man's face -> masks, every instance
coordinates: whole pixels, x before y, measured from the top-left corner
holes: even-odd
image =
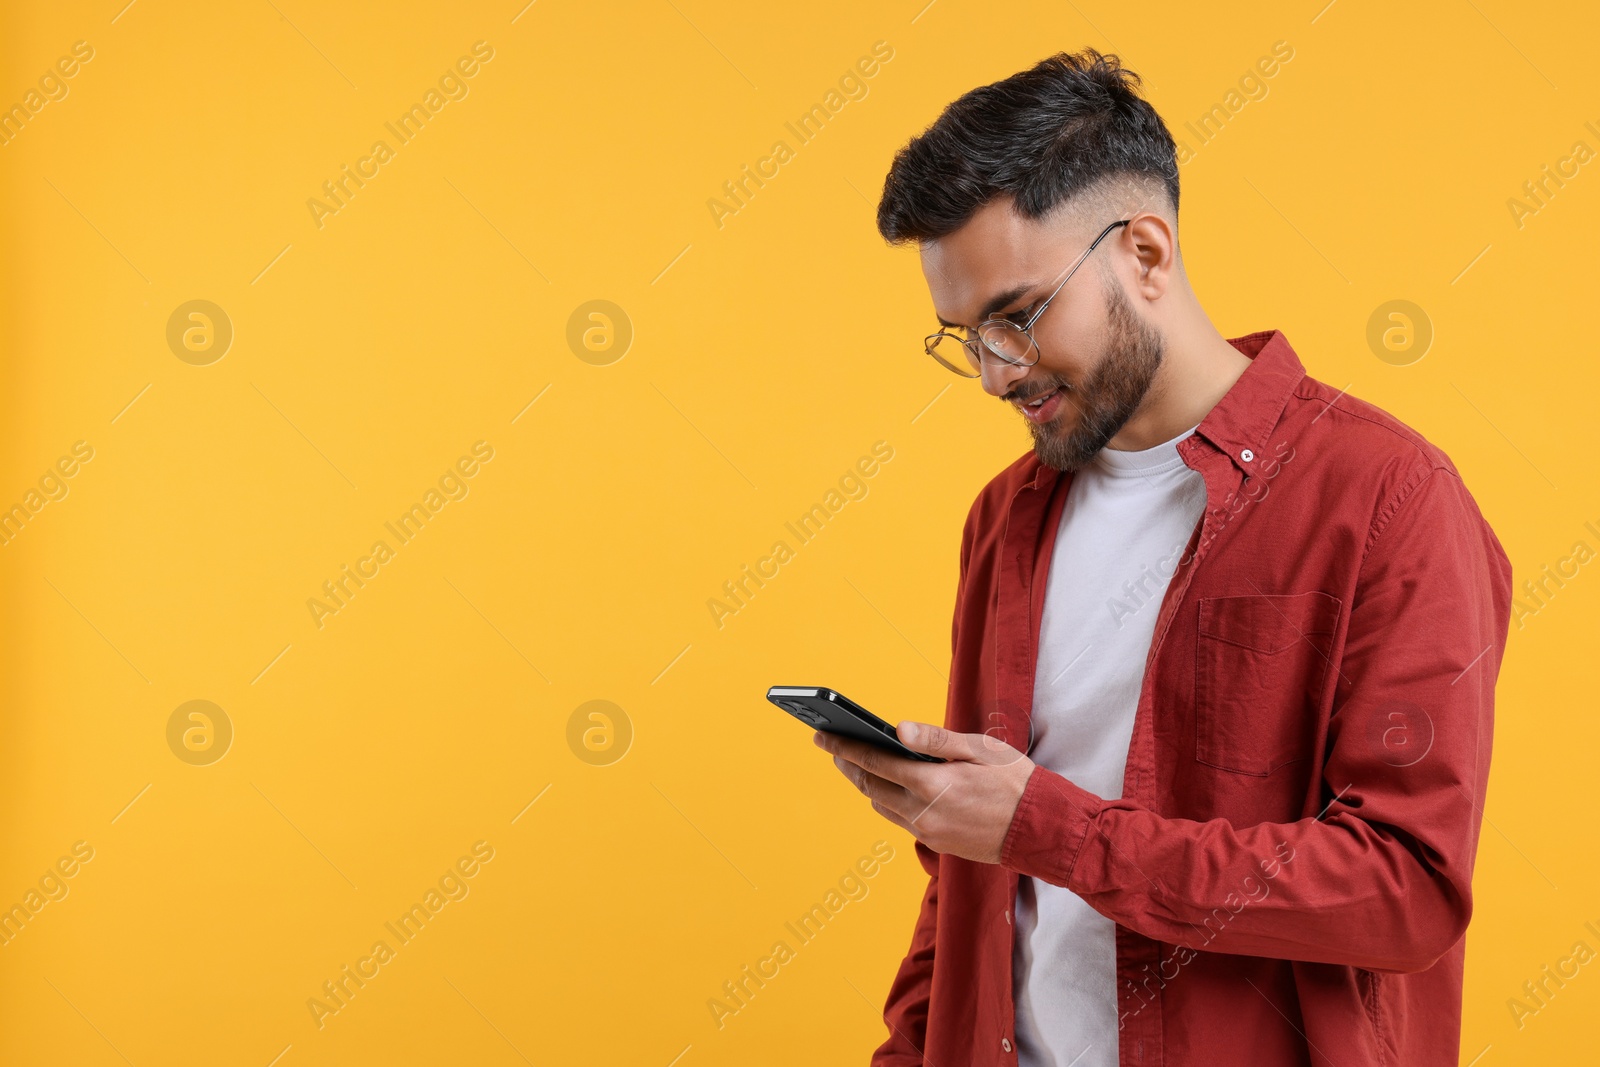
[[[980,378],[985,391],[1015,405],[1028,424],[1040,462],[1060,470],[1076,470],[1089,461],[1131,418],[1149,391],[1164,353],[1161,334],[1141,320],[1119,283],[1092,260],[1125,254],[1126,227],[1109,233],[1061,290],[1031,330],[1040,352],[1036,365],[1024,368],[985,359]],[[983,206],[961,229],[922,248],[922,263],[938,316],[947,322],[974,327],[987,318],[1000,317],[1022,324],[1044,301],[1104,225],[1115,220],[1107,217],[1087,236],[1069,234],[1060,222],[1025,220],[1013,212],[1007,197]]]

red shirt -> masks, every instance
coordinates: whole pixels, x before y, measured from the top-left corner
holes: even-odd
[[[1115,924],[1122,1067],[1457,1065],[1466,927],[1472,911],[1471,881],[1490,761],[1494,686],[1508,635],[1511,564],[1447,455],[1384,411],[1309,377],[1281,331],[1229,340],[1253,362],[1178,451],[1206,482],[1207,506],[1161,602],[1139,698],[1120,800],[1104,800],[1041,766],[1032,772],[994,866],[914,847],[930,877],[909,949],[885,1001],[889,1037],[872,1056],[874,1066],[1014,1064],[1011,913],[1019,874],[1069,888]],[[1027,745],[1041,611],[1056,530],[1070,479],[1026,454],[991,481],[975,500],[963,531],[946,727]]]

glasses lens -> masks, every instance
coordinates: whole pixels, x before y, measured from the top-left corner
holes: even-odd
[[[983,324],[979,332],[980,339],[987,348],[1002,360],[1018,365],[1027,366],[1034,362],[1035,348],[1032,338],[1021,328],[1003,320],[992,320]]]
[[[937,361],[948,369],[965,377],[978,377],[981,370],[973,351],[973,346],[964,343],[957,337],[950,334],[937,334],[932,339],[927,350]]]

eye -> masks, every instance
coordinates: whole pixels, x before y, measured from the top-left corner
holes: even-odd
[[[997,317],[1010,321],[1015,325],[1020,326],[1026,322],[1034,309],[1034,305],[1029,305],[1028,307],[1014,312],[998,316]]]

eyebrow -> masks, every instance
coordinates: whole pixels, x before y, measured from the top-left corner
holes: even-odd
[[[980,322],[988,318],[1030,292],[1038,288],[1041,283],[1033,282],[1015,286],[995,296],[982,308],[979,317]],[[939,315],[938,320],[941,326],[948,328],[959,328],[960,324],[950,322]]]

